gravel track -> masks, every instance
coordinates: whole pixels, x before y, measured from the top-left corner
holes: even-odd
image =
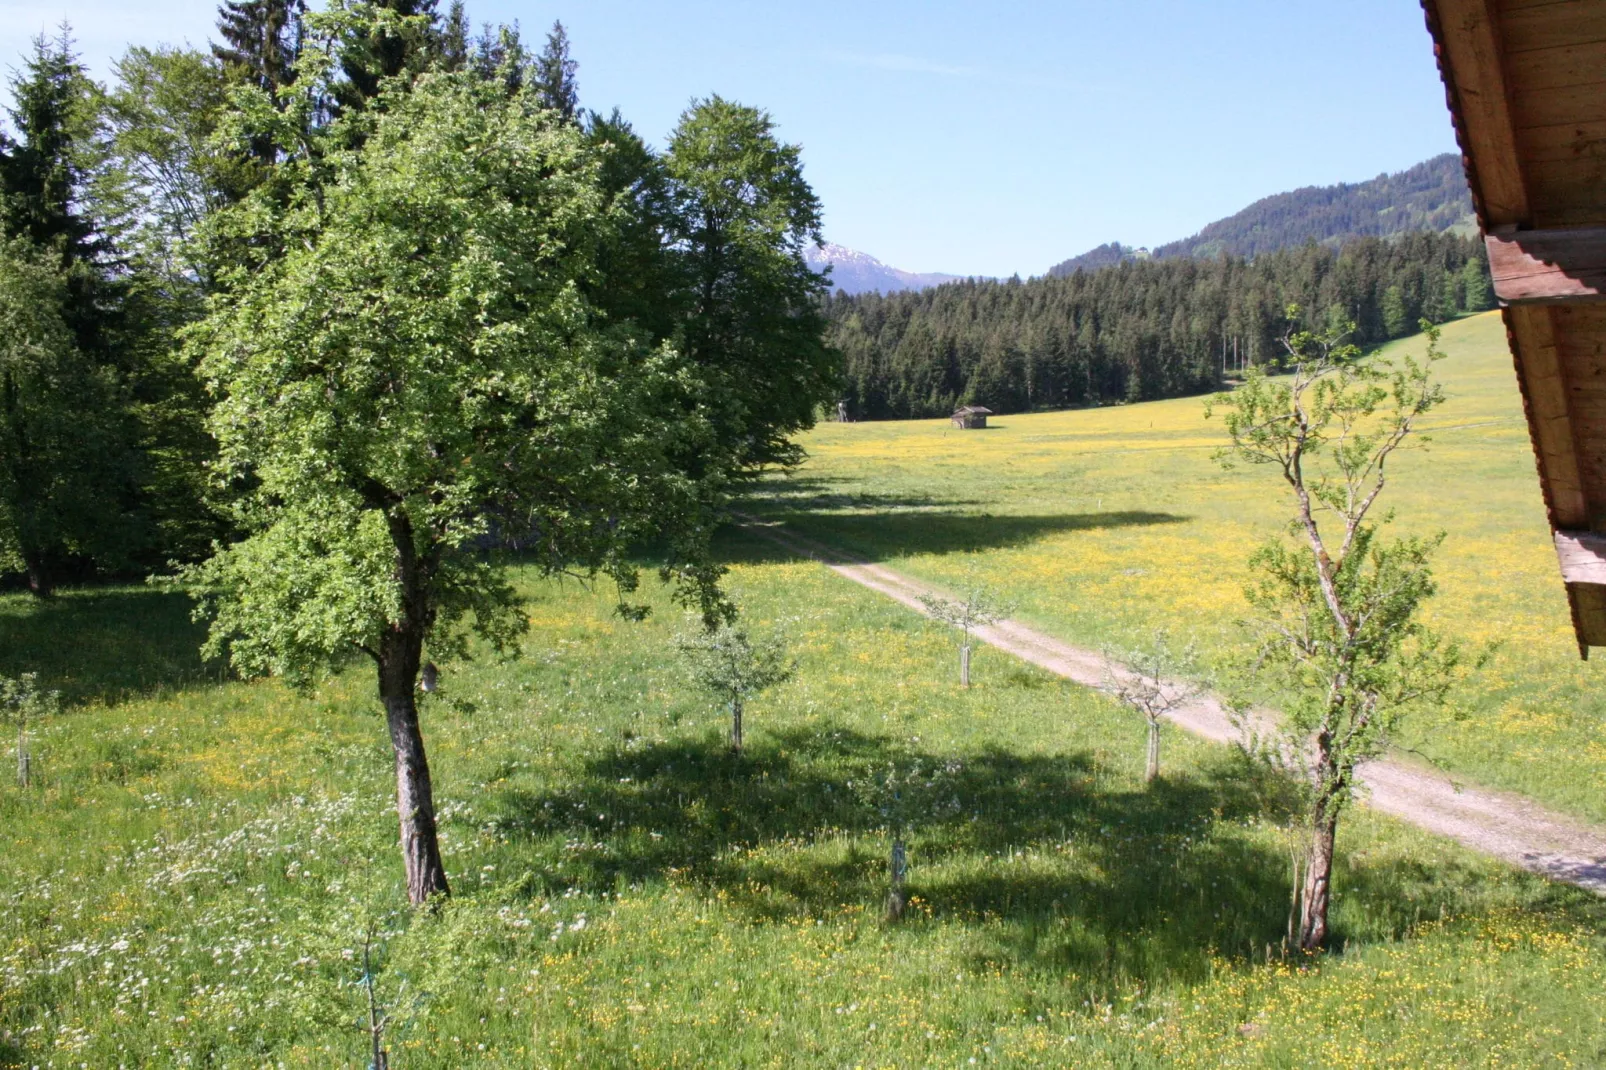
[[[1525,798],[1450,780],[1447,776],[1390,757],[1364,764],[1358,771],[1364,802],[1375,809],[1541,875],[1606,895],[1606,830],[1548,810]],[[814,559],[840,575],[925,615],[922,596],[952,597],[940,589],[883,566],[855,558],[766,521],[740,515],[741,527],[805,558]],[[980,639],[1029,663],[1086,686],[1101,688],[1109,682],[1105,659],[1096,651],[1075,647],[1010,619],[974,631]],[[1218,697],[1202,693],[1179,707],[1168,718],[1181,728],[1212,741],[1233,744],[1241,732]]]

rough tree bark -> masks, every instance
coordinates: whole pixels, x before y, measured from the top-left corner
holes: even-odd
[[[907,905],[905,888],[907,869],[907,860],[906,847],[900,833],[894,838],[889,861],[889,881],[890,887],[885,909],[885,919],[889,922],[899,921]]]
[[[423,645],[431,615],[425,593],[433,560],[416,552],[412,524],[403,511],[393,509],[387,516],[397,557],[397,574],[401,588],[401,618],[384,635],[375,654],[380,696],[385,711],[396,763],[398,812],[402,852],[409,900],[414,906],[425,904],[434,897],[451,895],[439,846],[430,772],[419,721],[415,692],[422,661]]]
[[[43,555],[24,547],[21,552],[30,593],[36,597],[43,599],[50,598],[54,592],[54,585],[48,568],[43,559]]]
[[[741,696],[738,694],[733,697],[731,704],[732,716],[732,749],[739,754],[743,749],[743,705]]]
[[[1313,822],[1312,837],[1301,894],[1298,945],[1301,950],[1318,951],[1324,946],[1328,932],[1327,922],[1331,888],[1331,875],[1334,856],[1337,816],[1332,800],[1324,798],[1317,801]]]
[[[421,655],[421,636],[398,631],[387,636],[379,657],[379,686],[396,761],[397,801],[401,843],[409,900],[414,905],[422,905],[435,896],[451,894],[438,842],[430,772],[420,726],[414,691]]]

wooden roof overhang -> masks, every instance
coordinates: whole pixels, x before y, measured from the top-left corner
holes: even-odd
[[[1422,0],[1511,346],[1558,558],[1581,655],[1591,646],[1606,646],[1606,0]]]

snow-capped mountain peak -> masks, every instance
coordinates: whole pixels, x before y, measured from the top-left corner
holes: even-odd
[[[830,242],[805,249],[805,260],[812,269],[821,271],[830,266],[832,289],[854,294],[872,291],[889,292],[926,288],[963,277],[938,273],[914,273],[891,267],[868,254]]]

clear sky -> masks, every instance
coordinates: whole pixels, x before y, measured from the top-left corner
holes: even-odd
[[[986,3],[813,0],[807,3],[692,0],[583,0],[556,5],[508,0],[468,0],[472,21],[517,21],[537,47],[555,17],[570,31],[583,106],[606,111],[617,105],[649,140],[661,142],[691,98],[714,93],[769,109],[785,138],[803,145],[806,172],[825,205],[825,237],[908,270],[1026,276],[1108,240],[1148,246],[1182,237],[1262,196],[1302,186],[1367,179],[1455,148],[1421,10],[1416,0],[1048,0]],[[68,19],[91,70],[103,79],[126,43],[204,43],[212,29],[215,4],[189,0],[0,0],[0,49],[12,67],[32,36]]]

